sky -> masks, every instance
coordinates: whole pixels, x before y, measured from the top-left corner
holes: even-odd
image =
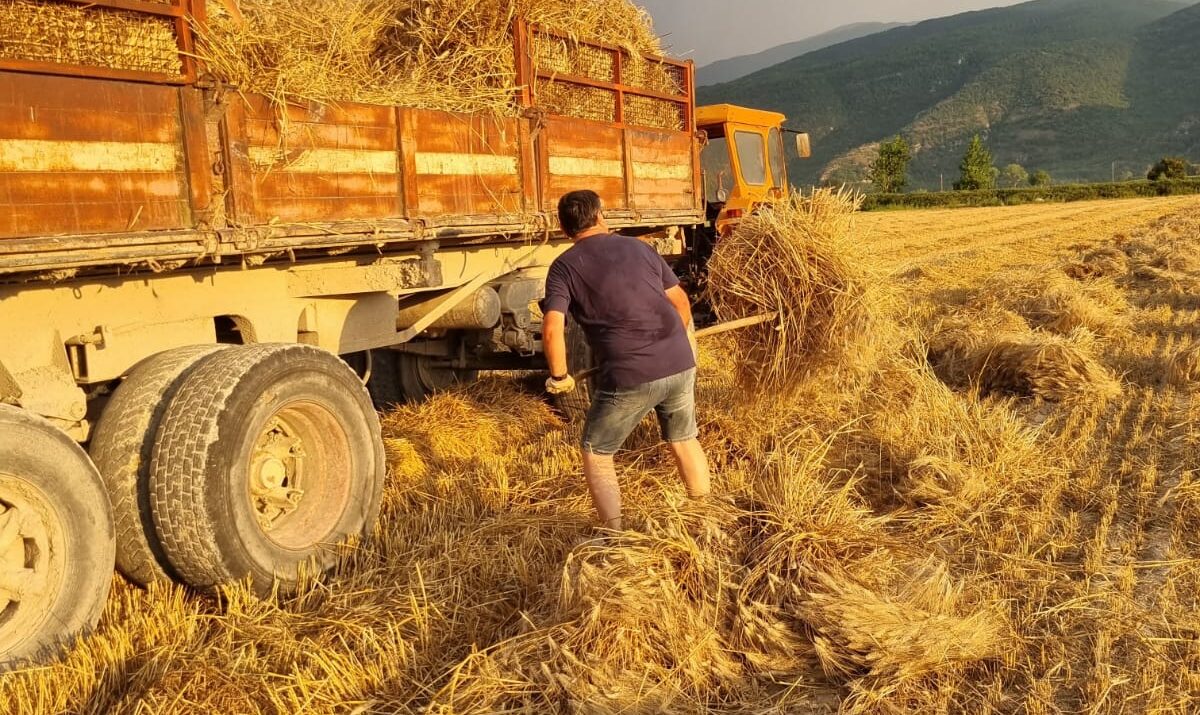
[[[729,57],[757,52],[781,44],[804,39],[844,25],[861,22],[909,22],[993,7],[1017,4],[1020,0],[837,0],[833,2],[822,0],[635,0],[650,10],[658,33],[664,36],[671,55],[695,60],[698,66]]]

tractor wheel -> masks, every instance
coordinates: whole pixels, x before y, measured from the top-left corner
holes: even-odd
[[[359,376],[334,354],[310,346],[266,344],[226,349],[202,360],[185,378],[166,411],[152,457],[150,487],[154,525],[170,564],[186,583],[205,590],[248,577],[258,595],[294,591],[306,569],[327,570],[335,564],[338,544],[367,533],[376,521],[386,467],[378,418]]]
[[[60,646],[95,626],[110,590],[115,556],[115,541],[111,510],[102,479],[84,451],[68,436],[43,419],[13,407],[0,404],[0,670],[54,654]]]

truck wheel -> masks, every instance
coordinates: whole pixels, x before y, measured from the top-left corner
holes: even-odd
[[[172,350],[150,357],[135,366],[114,393],[100,418],[90,444],[90,454],[105,482],[112,503],[117,543],[116,561],[118,569],[133,582],[142,586],[172,580],[170,566],[157,539],[150,510],[149,471],[153,446],[163,414],[187,371],[201,359],[228,346],[218,345],[200,345]]]
[[[435,365],[431,357],[404,353],[388,349],[378,349],[369,352],[370,375],[367,381],[367,388],[377,410],[385,411],[401,404],[422,401],[455,385],[475,381],[478,377],[478,371],[453,370]],[[365,366],[368,358],[366,353],[356,353],[350,363],[357,368],[356,361]]]
[[[405,401],[396,370],[394,352],[385,348],[359,352],[343,355],[342,359],[363,379],[375,407],[379,411],[386,411]]]
[[[115,542],[111,511],[102,480],[82,448],[48,422],[14,407],[0,405],[0,669],[50,654],[74,636],[95,626],[110,589],[115,555]]]
[[[583,330],[569,314],[566,319],[565,339],[567,350],[568,368],[569,374],[576,375],[595,366],[595,361]],[[595,377],[578,381],[575,391],[554,397],[554,404],[569,422],[582,424],[590,407],[591,395],[595,382]]]
[[[311,346],[266,344],[226,349],[203,359],[184,379],[166,411],[153,452],[150,474],[153,523],[169,562],[187,584],[206,589],[248,577],[256,593],[267,596],[276,585],[284,592],[293,591],[306,567],[326,570],[334,564],[339,543],[370,531],[378,513],[385,470],[385,462],[378,418],[358,375],[335,355]]]
[[[427,399],[437,392],[445,391],[458,384],[472,382],[478,378],[478,371],[456,370],[435,365],[435,359],[428,356],[397,352],[393,352],[395,359],[395,370],[402,393],[409,401],[418,402]]]

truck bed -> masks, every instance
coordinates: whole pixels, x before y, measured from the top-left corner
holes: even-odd
[[[703,222],[696,139],[692,64],[647,57],[636,61],[658,63],[678,80],[674,92],[622,84],[621,67],[632,60],[621,48],[560,38],[552,30],[516,23],[513,34],[521,92],[509,117],[346,103],[281,105],[231,87],[207,86],[184,53],[191,44],[187,22],[175,23],[183,59],[179,77],[41,62],[0,60],[0,281],[25,280],[32,274],[123,273],[229,261],[294,260],[298,254],[409,250],[419,243],[449,244],[533,240],[555,229],[554,208],[561,193],[584,187],[599,192],[613,226],[650,228]],[[540,53],[541,42],[611,53],[613,71],[605,77],[570,74],[552,60],[563,52]],[[99,13],[111,7],[157,14],[180,11],[180,0],[174,3],[109,0],[88,5]]]

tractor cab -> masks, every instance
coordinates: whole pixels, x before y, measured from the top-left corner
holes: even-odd
[[[779,113],[724,104],[696,108],[697,127],[708,137],[701,150],[701,161],[704,191],[710,225],[716,238],[730,231],[740,218],[751,211],[759,204],[779,201],[787,196],[789,189],[786,164],[785,134],[794,135],[796,152],[801,159],[812,155],[808,135],[784,129],[785,116]]]

